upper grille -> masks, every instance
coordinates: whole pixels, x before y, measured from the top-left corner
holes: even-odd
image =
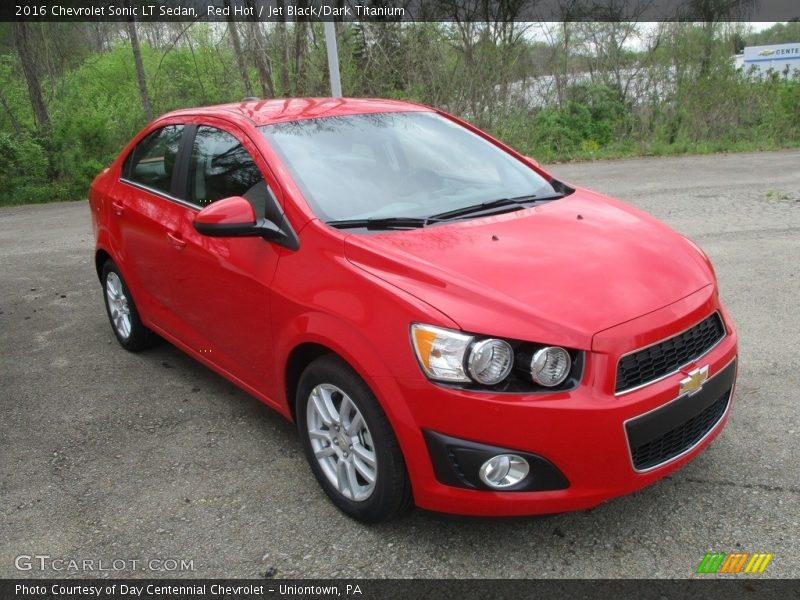
[[[641,471],[664,463],[688,450],[703,438],[719,421],[725,413],[731,394],[730,388],[715,401],[698,414],[653,440],[635,447],[631,447],[631,454],[635,468]]]
[[[707,352],[725,336],[725,330],[720,315],[716,312],[704,320],[686,331],[661,342],[622,357],[618,363],[615,393],[619,393],[660,378],[676,370]]]

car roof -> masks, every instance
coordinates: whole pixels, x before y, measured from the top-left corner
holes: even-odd
[[[166,114],[162,118],[186,116],[212,116],[235,121],[243,119],[249,121],[254,125],[259,126],[274,123],[324,117],[385,112],[418,111],[433,111],[430,107],[408,102],[387,99],[318,97],[317,98],[247,99],[242,102],[177,110]]]

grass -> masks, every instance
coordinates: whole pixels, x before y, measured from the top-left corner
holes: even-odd
[[[800,202],[800,197],[794,198],[790,195],[782,191],[776,190],[768,190],[766,194],[766,198],[769,199],[787,201],[793,201]]]

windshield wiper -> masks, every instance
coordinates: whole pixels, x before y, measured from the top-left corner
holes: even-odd
[[[363,219],[354,219],[334,220],[325,222],[330,226],[341,229],[362,228],[369,230],[409,229],[420,228],[432,223],[454,219],[465,216],[471,216],[487,211],[489,215],[523,209],[526,204],[553,200],[563,197],[563,193],[553,196],[541,197],[530,195],[508,198],[502,198],[432,215],[426,218],[393,216],[389,217],[374,217]]]
[[[457,209],[432,215],[428,220],[443,220],[454,219],[459,217],[473,215],[486,211],[492,211],[491,214],[496,214],[496,212],[508,212],[521,209],[528,203],[556,199],[556,197],[539,198],[537,195],[529,195],[510,198],[502,198],[464,207]],[[494,211],[492,209],[505,209],[501,211]]]
[[[327,221],[327,224],[339,229],[364,228],[368,230],[397,229],[410,229],[423,227],[433,219],[426,218],[405,217],[371,217],[373,218],[360,219],[338,220]]]

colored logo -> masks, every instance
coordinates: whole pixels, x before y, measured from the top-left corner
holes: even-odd
[[[706,553],[697,568],[696,573],[709,574],[735,573],[758,574],[763,573],[772,559],[774,554],[768,553],[757,553],[737,552],[731,553],[718,552],[714,553]]]
[[[688,377],[680,381],[680,395],[688,394],[689,396],[699,392],[709,375],[709,366],[707,365],[701,368],[698,368],[688,373]]]
[[[769,56],[775,54],[775,50],[764,50],[760,52],[757,54],[760,56]]]

